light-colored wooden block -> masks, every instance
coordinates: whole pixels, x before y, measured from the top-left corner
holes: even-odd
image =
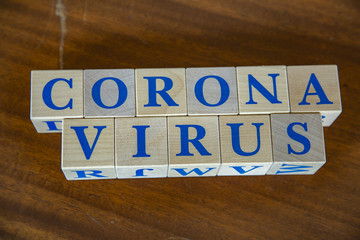
[[[220,116],[219,119],[220,137],[221,151],[221,165],[217,176],[233,176],[252,175],[265,175],[273,163],[272,158],[271,131],[270,124],[270,115],[239,115],[237,116]]]
[[[273,160],[274,162],[267,173],[271,175],[292,175],[313,174],[326,163],[323,129],[321,121],[321,115],[318,113],[311,113],[309,114],[272,114],[271,117],[272,139],[273,149]]]
[[[167,177],[168,165],[167,136],[167,121],[166,117],[138,117],[134,118],[115,118],[115,144],[116,166],[117,178],[152,178]]]
[[[183,115],[187,115],[185,76],[185,68],[161,68],[157,69],[135,69],[136,93],[136,116],[160,116]]]
[[[168,117],[168,137],[169,159],[169,168],[168,177],[189,177],[210,176],[214,176],[217,174],[220,163],[220,153],[218,123],[218,117],[214,116],[199,116],[197,117]]]
[[[114,138],[114,118],[107,118],[105,119],[64,119],[63,123],[62,146],[62,170],[67,180],[81,180],[104,179],[111,179],[116,178],[115,167]]]
[[[320,112],[322,116],[323,126],[330,126],[336,119],[342,111],[339,82],[337,65],[312,65],[308,66],[288,66],[287,69],[291,109],[291,113],[310,112]]]
[[[106,117],[131,117],[135,116],[135,90],[134,86],[135,82],[134,69],[111,69],[107,70],[84,70],[84,114],[85,118]]]
[[[238,93],[240,114],[259,114],[282,113],[286,113],[290,112],[287,81],[286,70],[286,66],[252,66],[248,67],[236,67],[237,73]]]
[[[187,93],[188,115],[209,115],[238,114],[237,86],[236,81],[235,67],[215,67],[211,68],[187,68],[186,71]]]
[[[31,72],[31,93],[30,118],[36,129],[39,133],[54,133],[62,131],[62,120],[65,118],[79,118],[83,117],[83,70],[35,70]]]

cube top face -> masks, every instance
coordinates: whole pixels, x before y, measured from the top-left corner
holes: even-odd
[[[272,149],[271,138],[270,119],[269,115],[243,115],[239,116],[220,116],[219,119],[222,164],[261,163],[272,163]]]
[[[116,148],[116,166],[141,166],[168,165],[167,140],[167,122],[166,117],[144,117],[140,118],[116,118],[115,121],[116,130],[115,134]]]
[[[220,164],[219,138],[218,121],[218,117],[214,116],[199,116],[195,117],[168,117],[168,136],[169,158],[169,165],[199,165],[204,164],[204,166],[209,165]]]
[[[185,68],[162,68],[157,69],[135,69],[136,101],[136,116],[160,116],[183,115],[187,115],[186,95],[185,72]]]
[[[320,112],[323,116],[323,126],[330,126],[342,111],[340,92],[338,73],[337,65],[316,65],[314,66],[310,65],[308,66],[288,66],[287,69],[291,110],[292,113],[307,112]]]
[[[85,101],[84,108],[84,114],[85,118],[94,117],[124,117],[129,116],[127,117],[135,116],[135,102],[134,73],[134,69],[108,69],[104,70],[84,70],[84,97]]]
[[[114,118],[108,119],[64,119],[63,123],[62,144],[62,168],[96,168],[101,167],[115,168],[114,154]]]
[[[61,119],[66,117],[68,118],[83,117],[83,70],[43,70],[39,71],[35,70],[31,72],[31,119]]]
[[[325,149],[323,129],[321,121],[321,115],[318,113],[308,114],[275,114],[271,115],[272,138],[274,163],[278,162],[295,163],[321,163],[321,165],[326,162],[325,153]]]
[[[237,74],[238,92],[240,110],[240,114],[259,114],[282,113],[286,113],[290,112],[288,93],[288,88],[286,72],[286,66],[252,66],[248,67],[236,67]]]
[[[215,67],[211,68],[187,68],[186,71],[188,115],[213,115],[234,114],[238,114],[237,89],[235,67]]]

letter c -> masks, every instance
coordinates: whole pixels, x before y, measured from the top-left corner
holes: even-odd
[[[66,82],[69,86],[71,89],[72,87],[72,78],[69,79],[69,80],[62,78],[55,78],[48,82],[45,86],[42,93],[42,97],[45,104],[50,108],[54,110],[63,110],[67,108],[68,108],[72,109],[73,105],[73,99],[71,98],[67,104],[65,106],[61,107],[57,106],[53,103],[52,96],[52,89],[55,83],[62,81]]]

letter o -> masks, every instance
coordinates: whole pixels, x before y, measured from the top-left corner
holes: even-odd
[[[125,84],[119,79],[111,77],[106,77],[99,80],[93,85],[92,92],[92,96],[95,103],[99,106],[106,109],[111,109],[116,108],[120,106],[126,101],[127,97],[127,88]],[[118,100],[116,104],[112,106],[108,106],[103,103],[101,99],[100,92],[100,91],[102,84],[107,80],[111,80],[115,82],[117,84],[119,93]]]

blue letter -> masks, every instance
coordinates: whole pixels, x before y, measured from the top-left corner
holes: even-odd
[[[77,177],[75,178],[91,178],[86,176],[88,175],[96,177],[107,177],[99,174],[103,172],[99,170],[80,170],[78,171],[73,171],[71,172],[75,172],[77,173]],[[87,173],[88,172],[90,173]]]
[[[260,167],[264,167],[262,166],[252,166],[252,168],[246,171],[242,168],[247,166],[228,166],[234,168],[235,170],[241,174],[244,174],[253,170]]]
[[[87,139],[85,135],[84,129],[86,129],[89,127],[85,126],[74,126],[69,128],[74,129],[75,133],[76,131],[77,136],[84,153],[87,160],[89,160],[91,156],[99,137],[101,132],[107,126],[94,126],[98,131],[94,141],[92,147],[90,147]]]
[[[133,157],[150,157],[150,155],[146,154],[146,147],[145,132],[146,128],[148,128],[151,126],[148,125],[144,126],[131,126],[137,130],[137,148],[138,150],[136,155],[133,155]]]
[[[62,129],[57,128],[56,124],[54,123],[60,123],[63,121],[42,121],[47,124],[49,129],[47,130],[50,131],[57,131]]]
[[[283,164],[275,174],[289,173],[296,172],[306,172],[310,170],[308,169],[313,167],[311,166],[297,165],[291,164]],[[281,170],[287,170],[285,171],[279,171]]]
[[[148,169],[140,169],[136,170],[135,175],[132,177],[139,177],[148,176],[144,174],[144,170],[152,171],[155,169],[146,168]]]
[[[229,123],[225,125],[227,125],[230,126],[231,130],[232,142],[232,146],[235,153],[242,156],[251,156],[256,154],[260,149],[261,144],[260,137],[260,126],[264,125],[262,124],[264,123],[251,123],[256,127],[257,131],[257,148],[252,152],[245,152],[241,149],[240,142],[240,137],[239,128],[244,124],[242,123]]]
[[[219,106],[226,102],[229,97],[230,93],[230,89],[226,81],[222,78],[218,76],[214,75],[208,75],[210,76],[206,76],[199,79],[195,85],[194,90],[196,98],[200,101],[199,102],[206,106],[210,107],[214,107]],[[203,88],[204,83],[207,78],[214,78],[219,82],[221,90],[221,96],[219,102],[215,104],[211,104],[207,102],[206,101],[204,97]]]
[[[248,75],[249,87],[249,96],[250,98],[248,102],[245,103],[248,104],[256,104],[258,103],[253,100],[252,91],[252,86],[256,88],[265,98],[273,104],[278,104],[283,103],[277,99],[276,79],[277,76],[279,76],[279,74],[268,74],[268,76],[272,77],[273,83],[273,89],[274,95],[273,95],[250,74]]]
[[[204,137],[206,133],[205,129],[202,126],[198,125],[175,125],[175,126],[180,128],[181,151],[178,155],[177,153],[176,156],[191,156],[195,155],[191,153],[189,151],[189,143],[191,142],[201,155],[211,155],[204,147],[200,142],[199,140],[203,138],[205,138]],[[189,139],[189,128],[191,127],[195,128],[197,132],[197,136],[193,139]]]
[[[304,145],[304,150],[300,152],[297,152],[292,149],[289,143],[287,146],[288,146],[288,154],[292,154],[291,153],[298,155],[302,155],[305,154],[310,150],[311,144],[308,138],[294,131],[293,128],[296,125],[298,125],[304,128],[305,131],[307,131],[307,123],[302,123],[296,122],[292,123],[288,126],[287,131],[288,136],[294,140]]]
[[[145,77],[143,78],[148,80],[148,92],[149,100],[148,104],[144,105],[144,107],[160,107],[161,105],[157,103],[156,94],[159,94],[167,104],[169,106],[179,106],[169,95],[167,92],[169,90],[173,87],[173,82],[170,78],[166,77]],[[164,88],[161,90],[156,90],[156,80],[159,79],[163,80],[164,84]]]
[[[306,102],[306,99],[308,95],[316,95],[319,97],[320,101],[321,102],[316,103],[317,105],[322,104],[333,104],[333,102],[329,101],[326,95],[314,73],[312,73],[310,77],[309,83],[308,83],[303,100],[297,105],[310,105],[310,103]],[[309,93],[310,85],[313,85],[315,92],[311,93]]]
[[[171,169],[176,171],[183,176],[187,176],[188,175],[192,172],[194,172],[198,175],[201,176],[214,169],[217,169],[215,168],[206,168],[209,170],[207,170],[204,172],[203,172],[199,169],[198,168],[194,168],[194,169],[188,172],[187,172],[183,169],[187,169],[185,168],[173,168]]]
[[[55,83],[59,81],[63,81],[67,83],[71,89],[72,87],[72,79],[70,78],[69,80],[62,78],[57,78],[48,82],[44,87],[42,95],[44,103],[50,108],[54,110],[62,110],[68,108],[72,109],[72,97],[69,101],[68,104],[62,107],[59,107],[54,104],[51,97],[52,89]]]
[[[110,77],[106,77],[99,80],[93,85],[92,92],[92,96],[95,103],[99,106],[106,109],[111,109],[116,108],[120,106],[126,101],[127,95],[127,89],[125,84],[120,80],[116,78]],[[100,94],[100,91],[102,83],[107,80],[112,80],[117,84],[118,88],[118,100],[116,104],[112,106],[107,106],[102,102]]]

